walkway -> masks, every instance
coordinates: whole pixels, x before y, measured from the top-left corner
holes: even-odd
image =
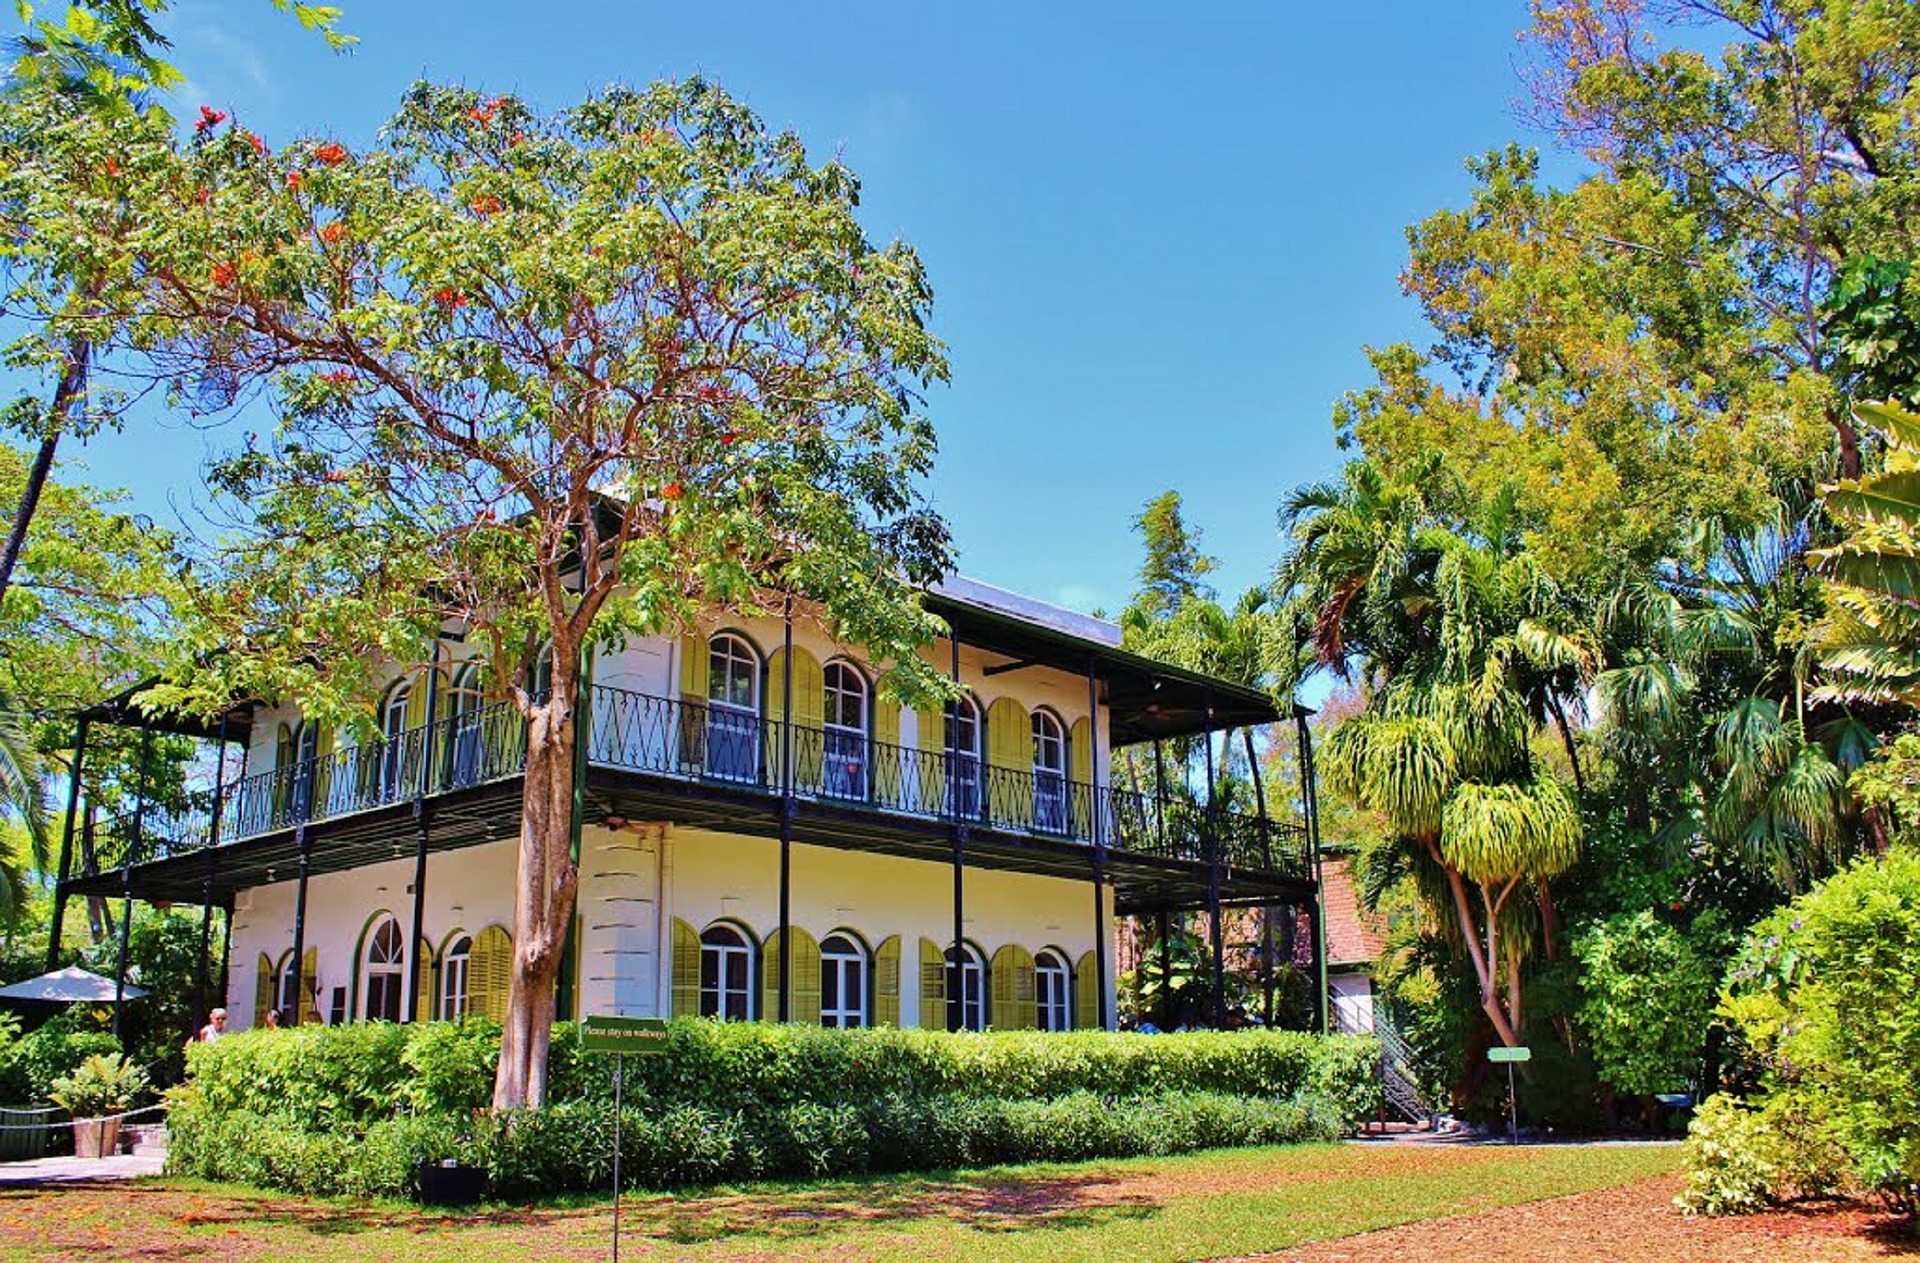
[[[164,1151],[99,1158],[53,1157],[0,1164],[0,1186],[28,1184],[92,1181],[117,1181],[159,1175],[165,1160]]]

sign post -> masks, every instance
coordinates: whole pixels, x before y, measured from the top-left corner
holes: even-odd
[[[586,1016],[581,1023],[581,1050],[590,1053],[610,1053],[615,1056],[614,1079],[614,1132],[612,1161],[613,1203],[612,1259],[619,1263],[619,1225],[621,1201],[621,1120],[625,1055],[659,1055],[665,1053],[668,1036],[667,1024],[663,1019]]]
[[[1517,1144],[1517,1100],[1513,1065],[1531,1061],[1531,1051],[1528,1046],[1492,1048],[1488,1052],[1488,1061],[1493,1064],[1506,1064],[1509,1087],[1510,1143]]]

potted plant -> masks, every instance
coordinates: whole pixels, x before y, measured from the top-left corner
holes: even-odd
[[[149,1085],[145,1070],[127,1061],[120,1053],[90,1056],[68,1076],[53,1081],[48,1095],[72,1115],[76,1156],[98,1158],[117,1152],[121,1114],[129,1109],[134,1099]]]

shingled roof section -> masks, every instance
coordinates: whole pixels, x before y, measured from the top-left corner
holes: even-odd
[[[1364,910],[1351,869],[1351,861],[1344,857],[1328,857],[1323,862],[1323,890],[1329,967],[1369,965],[1380,956],[1385,946],[1385,925],[1381,918]]]

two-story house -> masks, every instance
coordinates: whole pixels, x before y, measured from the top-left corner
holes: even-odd
[[[676,636],[633,641],[592,661],[578,775],[578,907],[560,983],[560,1012],[787,1019],[827,1024],[1063,1029],[1114,1024],[1113,921],[1130,913],[1314,903],[1313,858],[1305,830],[1108,782],[1115,748],[1278,721],[1266,695],[1128,654],[1112,624],[955,578],[925,597],[952,632],[926,652],[967,691],[960,703],[918,712],[882,697],[874,669],[807,619],[719,619]],[[243,768],[222,757],[211,810],[171,816],[145,807],[107,821],[81,806],[62,846],[58,901],[91,894],[194,905],[225,911],[226,971],[207,999],[224,994],[238,1028],[261,1021],[270,1007],[303,1021],[446,1019],[503,1012],[513,935],[512,898],[525,725],[512,704],[491,700],[478,666],[451,635],[430,663],[394,672],[378,707],[378,737],[354,740],[269,703],[242,703],[208,722],[145,717],[132,694],[88,711],[87,722],[150,726],[245,750]]]

